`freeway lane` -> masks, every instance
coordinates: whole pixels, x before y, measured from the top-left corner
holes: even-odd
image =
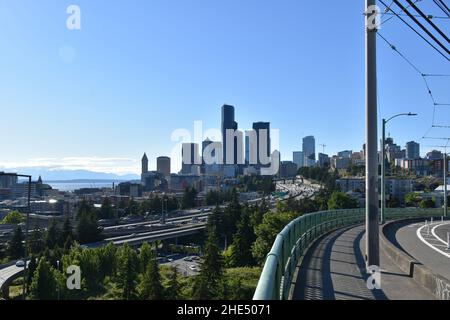
[[[24,271],[24,268],[22,267],[17,267],[14,265],[7,267],[0,270],[0,289],[3,289],[3,285],[11,278],[16,277],[16,276]]]
[[[122,245],[126,243],[133,244],[139,244],[146,241],[150,242],[158,240],[162,240],[167,239],[179,237],[187,235],[192,234],[201,230],[205,229],[206,225],[204,224],[195,227],[187,228],[179,230],[169,230],[169,232],[161,233],[157,234],[139,235],[133,238],[126,239],[120,240],[115,240],[109,241],[116,245]]]
[[[200,226],[204,228],[206,224],[207,223],[198,223],[200,224],[193,225],[183,226],[175,228],[169,228],[158,230],[147,232],[132,234],[123,236],[107,238],[104,240],[109,242],[113,241],[113,242],[127,239],[132,238],[143,237],[155,235],[159,235],[169,233],[174,233],[172,232],[187,230],[196,228]]]
[[[150,220],[142,222],[128,224],[109,226],[110,227],[105,227],[102,229],[106,231],[110,230],[114,230],[132,227],[142,226],[154,224],[159,223],[159,219],[157,220]],[[180,222],[189,221],[196,217],[196,218],[200,218],[209,216],[211,213],[209,212],[207,213],[203,213],[191,215],[177,217],[171,218],[166,219],[166,222]]]

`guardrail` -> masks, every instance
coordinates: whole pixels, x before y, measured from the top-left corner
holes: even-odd
[[[299,217],[290,222],[277,236],[271,249],[267,256],[253,299],[254,300],[280,300],[287,299],[288,297],[293,275],[299,260],[305,253],[310,245],[319,237],[332,230],[362,223],[365,219],[365,208],[355,209],[323,211],[306,214]],[[386,210],[386,219],[392,219],[422,217],[441,216],[443,212],[442,209],[390,208]]]

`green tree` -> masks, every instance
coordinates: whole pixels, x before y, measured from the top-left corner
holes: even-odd
[[[59,232],[57,224],[56,219],[52,219],[49,227],[46,233],[45,238],[45,245],[49,250],[54,249],[54,247],[58,244],[59,236]]]
[[[264,215],[263,221],[260,225],[256,227],[256,240],[253,244],[252,249],[253,256],[256,260],[258,264],[263,264],[265,260],[266,256],[270,250],[272,246],[276,236],[290,221],[291,221],[298,216],[292,212],[269,212]]]
[[[171,271],[169,275],[169,279],[167,287],[165,291],[165,299],[170,300],[177,300],[180,298],[181,294],[181,286],[178,277],[178,272],[176,267],[172,265],[171,270]]]
[[[117,252],[117,248],[111,242],[106,245],[96,250],[99,258],[100,269],[99,274],[102,280],[107,276],[111,276],[115,275],[117,268],[117,261],[116,256]]]
[[[187,209],[194,208],[195,206],[195,202],[197,195],[198,192],[197,191],[194,187],[190,188],[191,187],[187,187],[184,191],[181,203],[181,208],[183,209]]]
[[[434,208],[435,206],[435,201],[432,199],[428,199],[424,200],[426,199],[420,201],[419,206],[421,208]]]
[[[37,268],[37,264],[38,260],[36,256],[35,255],[31,255],[30,257],[30,261],[27,267],[27,288],[29,288],[32,282],[33,277],[35,272]]]
[[[24,238],[21,227],[17,226],[14,230],[14,232],[12,238],[8,243],[7,250],[7,254],[10,259],[14,260],[18,259],[22,257],[24,253],[24,247],[23,242]]]
[[[78,241],[82,244],[94,242],[101,240],[101,231],[98,225],[95,211],[92,205],[91,205],[84,200],[81,203],[77,213],[77,219],[76,232]]]
[[[150,256],[145,273],[143,275],[140,285],[140,295],[142,299],[149,300],[161,300],[163,297],[163,287],[161,283],[161,277],[157,260],[156,261],[156,256],[152,253]]]
[[[4,217],[2,221],[1,220],[1,224],[18,224],[24,221],[25,220],[21,213],[18,211],[14,210]]]
[[[220,229],[228,239],[232,239],[232,238],[235,233],[237,229],[237,225],[241,217],[241,206],[239,202],[238,194],[236,189],[233,189],[231,196],[231,199],[228,205],[225,209],[223,214],[222,225]]]
[[[422,200],[419,195],[416,192],[412,192],[405,195],[405,200],[406,206],[412,206],[416,207],[418,206],[420,201]]]
[[[208,300],[215,299],[219,299],[223,298],[223,288],[224,266],[223,257],[218,244],[217,228],[213,225],[209,225],[207,231],[207,239],[205,244],[203,260],[201,264],[201,269],[199,275],[195,278],[193,292],[194,299]]]
[[[138,215],[140,210],[139,205],[134,199],[135,198],[131,198],[128,204],[128,205],[125,210],[125,215],[127,216],[134,215]]]
[[[110,219],[114,218],[114,210],[112,206],[111,201],[109,197],[105,197],[103,200],[100,210],[99,217],[102,219]]]
[[[43,234],[40,229],[36,222],[36,224],[32,232],[31,232],[28,245],[30,254],[33,254],[37,256],[40,255],[43,250],[45,245],[44,242]]]
[[[247,296],[245,291],[243,287],[242,280],[241,278],[234,278],[236,279],[231,279],[230,287],[229,300],[246,300]]]
[[[249,213],[247,208],[244,212],[240,221],[238,224],[236,234],[233,236],[233,240],[231,248],[230,263],[230,267],[240,267],[251,266],[255,263],[252,254],[252,245],[256,237],[250,223],[250,218]]]
[[[80,268],[82,271],[82,285],[88,292],[95,293],[99,290],[101,284],[103,279],[99,279],[100,267],[100,261],[99,257],[97,253],[98,251],[94,249],[85,249],[81,251],[79,258],[80,260]]]
[[[35,300],[55,300],[57,297],[57,292],[58,284],[56,272],[45,259],[46,258],[41,258],[34,274],[30,289],[30,297]]]
[[[154,254],[150,245],[148,242],[144,242],[141,247],[140,249],[139,260],[140,272],[145,273],[150,262],[154,255]]]
[[[127,300],[133,299],[136,295],[136,283],[138,274],[139,264],[137,254],[128,244],[124,244],[117,252],[118,258],[117,257],[118,264],[117,268],[118,268],[117,282],[118,286],[121,290],[121,295],[122,299]]]
[[[328,201],[328,209],[330,210],[345,209],[349,209],[358,208],[358,204],[357,200],[354,199],[345,193],[337,191],[334,191],[331,195],[330,199]]]
[[[74,239],[73,228],[69,217],[66,217],[63,224],[59,239],[59,244],[64,246],[64,251],[66,252],[69,250],[73,243]]]

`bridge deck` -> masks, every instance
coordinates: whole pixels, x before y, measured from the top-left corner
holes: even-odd
[[[308,251],[300,265],[300,270],[294,280],[295,284],[292,299],[311,300],[323,299],[328,300],[425,300],[433,299],[432,295],[396,266],[380,250],[381,270],[381,289],[375,290],[369,290],[366,283],[368,275],[365,271],[364,250],[364,226],[359,226],[338,230],[326,235],[317,241]]]

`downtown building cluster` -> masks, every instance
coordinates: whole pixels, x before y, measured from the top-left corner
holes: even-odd
[[[157,158],[157,167],[155,171],[150,171],[148,167],[149,160],[145,153],[142,160],[141,184],[128,184],[125,191],[133,195],[140,195],[144,192],[160,191],[165,192],[182,192],[188,187],[193,187],[200,191],[221,189],[226,185],[232,185],[236,183],[239,176],[246,175],[278,175],[280,166],[279,151],[271,152],[271,133],[270,122],[254,122],[251,130],[240,131],[236,119],[234,106],[224,104],[221,109],[221,141],[213,141],[207,137],[201,144],[192,142],[182,144],[181,153],[182,160],[181,169],[178,173],[171,173],[171,158],[164,156]],[[273,158],[278,162],[274,167]],[[275,168],[272,172],[268,169]],[[278,156],[274,158],[274,154]]]

